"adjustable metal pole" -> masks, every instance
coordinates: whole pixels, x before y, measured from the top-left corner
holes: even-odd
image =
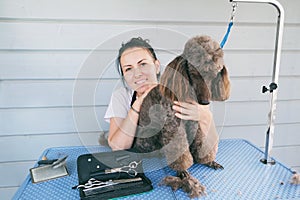
[[[284,10],[282,6],[278,1],[274,0],[228,0],[231,2],[235,2],[256,3],[267,3],[272,5],[276,7],[278,14],[276,34],[275,51],[274,56],[273,71],[272,78],[272,82],[269,87],[269,88],[264,87],[262,92],[270,91],[271,95],[270,105],[269,120],[269,126],[266,134],[265,151],[265,155],[263,159],[260,160],[265,164],[275,164],[275,163],[270,157],[270,153],[272,149],[273,144],[274,128],[274,123],[276,106],[277,94],[277,87],[279,75],[280,60],[281,56],[282,40],[283,36],[284,18]]]

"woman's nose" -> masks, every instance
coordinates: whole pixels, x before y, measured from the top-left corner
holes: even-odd
[[[138,67],[136,68],[134,68],[134,77],[140,77],[142,74],[142,72],[140,68]]]

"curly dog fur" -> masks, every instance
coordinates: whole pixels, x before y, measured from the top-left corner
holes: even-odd
[[[218,147],[218,136],[214,133],[216,135],[211,136],[204,133],[197,122],[193,121],[181,120],[175,116],[175,112],[172,108],[174,101],[183,101],[185,102],[194,100],[201,104],[207,104],[211,101],[223,101],[229,98],[230,90],[230,83],[227,71],[223,61],[223,52],[218,43],[213,40],[208,36],[196,36],[187,41],[183,53],[177,57],[167,65],[158,86],[151,90],[145,98],[141,108],[139,120],[139,125],[133,147],[143,153],[156,152],[164,153],[169,166],[177,172],[177,177],[168,176],[164,178],[163,184],[170,186],[175,190],[181,188],[193,198],[205,194],[205,187],[200,184],[199,181],[190,175],[187,170],[193,163],[198,163],[205,164],[216,169],[223,167],[214,161],[215,160]]]

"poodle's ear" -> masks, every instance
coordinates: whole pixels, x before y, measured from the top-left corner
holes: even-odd
[[[218,73],[216,78],[213,81],[212,79],[211,90],[211,100],[214,101],[223,101],[228,99],[230,95],[230,83],[229,76],[227,70],[225,66],[223,66],[222,70]]]
[[[162,75],[160,80],[160,84],[159,88],[162,95],[163,96],[173,101],[175,100],[178,101],[182,101],[190,96],[191,87],[187,76],[186,74],[187,62],[181,55],[179,56],[178,56],[169,63],[165,69],[163,74]]]

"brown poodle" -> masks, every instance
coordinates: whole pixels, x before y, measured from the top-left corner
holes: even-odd
[[[133,147],[143,153],[152,153],[159,152],[165,155],[168,165],[177,172],[177,177],[168,176],[163,179],[163,184],[170,186],[175,190],[181,188],[193,198],[205,194],[205,187],[200,184],[199,181],[190,175],[187,170],[194,162],[197,163],[205,164],[216,169],[223,167],[215,162],[215,159],[218,147],[218,137],[215,130],[208,135],[202,132],[198,122],[193,121],[181,120],[175,116],[175,112],[172,107],[174,101],[181,101],[186,102],[194,100],[201,104],[207,104],[211,101],[223,101],[229,98],[230,88],[229,78],[223,60],[223,52],[218,43],[214,41],[208,36],[197,36],[189,40],[185,45],[184,51],[166,66],[159,85],[150,91],[144,100],[141,108],[139,120],[139,125]],[[213,123],[211,129],[216,130]]]

